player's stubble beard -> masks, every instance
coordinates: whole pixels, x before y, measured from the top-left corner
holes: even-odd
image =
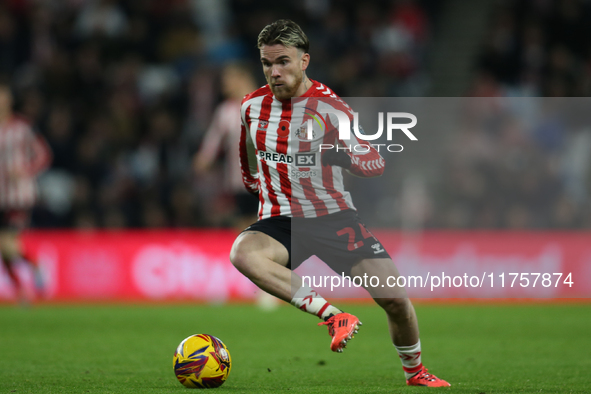
[[[276,89],[273,84],[269,83],[272,91],[276,98],[280,100],[284,100],[289,99],[295,97],[296,93],[300,86],[303,82],[305,78],[305,73],[302,71],[301,73],[294,75],[294,84],[287,86],[289,85],[284,84],[281,90]]]

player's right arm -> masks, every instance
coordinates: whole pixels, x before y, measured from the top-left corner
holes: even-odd
[[[240,157],[240,163],[242,175],[242,179],[247,191],[257,196],[259,192],[259,178],[256,154],[256,150],[249,131],[248,118],[244,110],[244,105],[241,111],[242,119],[240,141],[240,147],[239,151]]]

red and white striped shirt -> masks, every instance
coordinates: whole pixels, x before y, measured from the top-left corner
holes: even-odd
[[[240,159],[243,181],[247,189],[253,193],[259,193],[259,220],[275,216],[302,217],[317,217],[349,209],[355,209],[349,192],[344,189],[342,168],[337,166],[321,166],[321,143],[324,151],[328,145],[348,147],[352,165],[348,171],[356,176],[367,177],[380,176],[384,170],[384,160],[370,144],[359,140],[351,133],[351,139],[347,141],[339,139],[337,116],[329,113],[332,108],[346,114],[352,123],[352,110],[326,86],[313,80],[312,85],[293,105],[291,100],[280,101],[275,98],[267,84],[243,98],[241,109],[242,127],[240,142]],[[362,150],[351,149],[355,146],[363,146]],[[307,129],[313,125],[312,133]]]
[[[43,138],[35,134],[28,123],[19,117],[13,116],[0,125],[0,210],[23,209],[31,209],[35,203],[37,193],[36,176],[49,165],[52,155],[49,147]]]

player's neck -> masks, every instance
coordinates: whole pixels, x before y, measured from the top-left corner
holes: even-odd
[[[305,76],[300,85],[294,96],[295,97],[299,97],[304,95],[312,86],[312,81],[306,76]]]

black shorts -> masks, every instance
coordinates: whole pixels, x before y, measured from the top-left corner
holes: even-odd
[[[268,235],[275,239],[285,246],[289,253],[289,259],[288,268],[295,269],[311,256],[315,255],[323,261],[337,273],[349,275],[352,267],[363,259],[380,258],[386,258],[390,257],[380,242],[367,228],[361,221],[355,210],[347,210],[336,213],[315,218],[293,218],[282,216],[273,217],[261,220],[248,227],[245,231],[259,231]]]

